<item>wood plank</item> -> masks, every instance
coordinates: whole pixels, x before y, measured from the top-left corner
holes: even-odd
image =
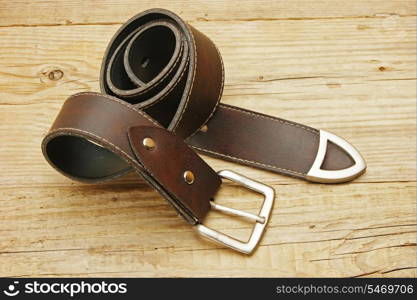
[[[88,186],[76,184],[58,189],[54,187],[24,188],[2,188],[0,204],[0,276],[218,276],[354,276],[415,276],[416,225],[415,220],[415,183],[376,183],[335,185],[312,185],[307,183],[294,185],[275,185],[277,196],[270,225],[260,246],[250,259],[199,238],[188,224],[175,214],[171,207],[150,188],[141,185],[119,186],[112,184]],[[228,185],[220,191],[218,199],[219,203],[255,212],[259,204],[253,194],[233,185]],[[241,238],[249,234],[251,224],[213,212],[209,216],[208,225]]]
[[[162,0],[155,5],[155,1],[144,0],[140,1],[130,0],[119,1],[115,0],[84,0],[66,1],[44,0],[40,1],[24,0],[11,1],[0,0],[0,26],[12,26],[51,25],[92,24],[97,23],[106,24],[123,23],[135,14],[147,9],[157,6],[174,11],[183,18],[190,21],[235,20],[262,20],[336,18],[345,17],[384,17],[392,15],[403,16],[415,15],[416,5],[415,1],[403,0],[388,1],[382,0],[370,0],[366,1],[356,0],[351,1],[331,0],[270,1],[266,0],[245,1],[244,5],[235,1],[222,1],[218,0],[208,1],[199,0],[195,1],[187,0],[174,1]]]
[[[369,165],[367,173],[355,182],[415,181],[415,97],[415,17],[399,18],[396,27],[387,29],[378,19],[363,19],[284,21],[237,22],[232,25],[226,22],[216,22],[213,27],[202,21],[193,24],[213,39],[219,47],[225,63],[226,81],[223,102],[255,110],[331,131],[348,139],[362,152]],[[2,96],[0,100],[0,137],[3,142],[0,147],[0,160],[5,171],[0,176],[0,185],[9,186],[56,184],[67,184],[67,180],[60,176],[46,164],[40,152],[40,142],[55,117],[65,98],[73,93],[88,90],[98,90],[98,76],[102,54],[110,37],[119,26],[92,26],[7,28],[0,28],[3,41],[0,51],[1,78],[0,85]],[[208,158],[209,163],[216,169],[228,167],[267,182],[293,183],[297,180],[223,162]],[[127,183],[137,182],[135,178],[128,177]],[[366,30],[358,29],[359,25],[366,26]],[[60,73],[64,74],[61,79],[55,80]],[[236,36],[235,32],[246,32]]]
[[[213,40],[221,51],[227,71],[223,102],[292,120],[331,131],[348,139],[361,151],[368,163],[367,174],[350,183],[338,185],[313,184],[205,157],[214,169],[232,169],[269,184],[275,188],[277,195],[271,223],[257,251],[249,258],[200,239],[158,194],[132,174],[107,184],[87,185],[74,182],[60,175],[46,164],[40,150],[40,142],[66,98],[72,93],[98,89],[98,74],[103,53],[108,41],[120,25],[132,15],[132,6],[137,12],[156,5],[150,1],[34,1],[0,1],[0,141],[0,276],[119,276],[187,277],[192,276],[295,276],[416,277],[416,118],[416,22],[414,1],[308,1],[250,1],[236,9],[236,2],[204,1],[161,1],[160,6],[174,10]],[[256,213],[261,201],[250,192],[226,182],[215,201]],[[246,238],[250,231],[250,224],[212,212],[207,224],[234,236]]]

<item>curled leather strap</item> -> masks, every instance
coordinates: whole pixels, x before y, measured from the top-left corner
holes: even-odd
[[[134,170],[159,191],[179,212],[185,219],[194,224],[202,221],[210,208],[209,202],[214,196],[221,182],[219,177],[191,148],[212,156],[308,180],[314,178],[308,175],[313,165],[319,163],[319,168],[327,170],[339,170],[348,169],[355,163],[350,154],[334,143],[326,143],[322,161],[317,162],[318,153],[322,147],[320,131],[300,124],[219,103],[222,94],[224,81],[224,69],[218,49],[206,36],[171,12],[160,9],[152,9],[139,14],[132,18],[119,29],[110,42],[103,59],[100,76],[101,93],[79,93],[68,98],[42,144],[43,152],[49,163],[65,175],[77,180],[95,182],[114,178]],[[364,170],[344,179],[349,180],[359,175]],[[184,177],[188,171],[193,175],[192,180]]]

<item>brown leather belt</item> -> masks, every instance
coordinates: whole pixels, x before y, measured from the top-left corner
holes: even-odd
[[[289,121],[219,103],[224,85],[224,69],[218,49],[206,36],[169,11],[161,9],[152,9],[139,14],[132,18],[119,29],[111,40],[104,56],[100,75],[101,93],[79,93],[68,98],[42,144],[43,153],[50,164],[64,175],[79,181],[96,182],[115,178],[135,170],[150,184],[190,223],[203,235],[229,247],[250,254],[258,243],[269,217],[274,197],[273,189],[230,171],[215,172],[197,155],[194,149],[211,156],[315,182],[344,182],[352,179],[364,172],[366,165],[359,153],[346,141],[332,134]],[[258,216],[218,205],[212,201],[221,183],[221,177],[229,178],[265,195],[264,205]],[[255,221],[254,230],[249,242],[242,242],[206,227],[202,223],[210,208],[241,216]]]

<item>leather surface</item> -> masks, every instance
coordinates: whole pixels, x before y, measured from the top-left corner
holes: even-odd
[[[79,93],[68,98],[42,144],[42,150],[48,162],[61,173],[76,180],[94,182],[112,179],[134,170],[165,197],[186,220],[193,224],[201,222],[209,210],[209,202],[214,196],[221,182],[217,175],[189,146],[208,155],[275,172],[304,179],[316,156],[319,143],[319,131],[304,125],[219,103],[224,86],[224,72],[222,60],[218,50],[208,37],[182,20],[172,12],[161,9],[153,9],[138,14],[125,23],[115,34],[109,44],[104,56],[100,74],[101,93]],[[337,170],[349,167],[353,162],[349,155],[336,145],[329,142],[322,169]],[[154,151],[147,151],[141,143],[144,137],[151,134],[158,145]],[[188,169],[194,172],[196,180],[192,185],[185,184],[181,174]],[[204,126],[206,130],[199,130]]]
[[[147,168],[147,172],[163,186],[165,190],[178,200],[176,202],[185,205],[185,209],[189,209],[198,219],[203,219],[210,206],[209,202],[218,189],[221,183],[220,177],[189,147],[176,135],[159,127],[138,126],[136,127],[131,127],[128,132],[130,142],[138,160]],[[151,150],[147,150],[142,144],[143,139],[150,138],[155,142],[155,148]],[[195,175],[192,184],[188,184],[184,179],[184,173],[187,171]]]
[[[202,221],[210,209],[209,201],[213,198],[221,182],[219,176],[180,138],[171,131],[167,131],[142,111],[135,109],[130,105],[116,98],[96,93],[81,93],[72,96],[66,100],[50,131],[44,139],[42,145],[42,150],[49,163],[61,173],[73,179],[86,182],[95,182],[109,180],[123,175],[132,170],[136,171],[152,186],[189,222],[194,224]],[[157,146],[152,153],[144,152],[141,143],[145,135],[154,138]],[[196,179],[192,185],[185,184],[182,174],[189,169],[195,173]]]
[[[224,82],[224,71],[220,55],[214,44],[200,32],[170,12],[158,10],[152,10],[135,16],[119,29],[111,41],[104,57],[101,72],[101,86],[102,92],[112,95],[131,103],[136,107],[143,110],[169,129],[173,130],[197,150],[208,155],[304,179],[314,160],[318,149],[319,139],[319,131],[310,127],[224,104],[219,104]],[[325,162],[322,167],[329,170],[343,169],[352,165],[353,161],[344,151],[334,144],[330,144]],[[152,52],[153,47],[148,45],[146,49],[138,47],[133,56],[131,47],[125,45],[145,44],[144,38],[152,45],[151,38],[147,35],[147,30],[153,30],[148,34],[154,38],[162,36],[155,46],[170,49],[171,62],[163,55]],[[154,68],[161,70],[159,74],[152,69],[153,62],[161,62],[161,56],[167,64],[164,69],[159,66]],[[123,88],[115,89],[113,82],[130,83]],[[205,123],[209,130],[204,133],[197,130]],[[145,67],[137,63],[132,66],[132,61],[147,62]],[[112,72],[125,78],[111,79]],[[161,93],[160,88],[172,88],[169,92]],[[178,39],[182,41],[173,48],[172,43]],[[118,53],[126,59],[114,60]],[[160,79],[164,76],[170,80],[168,84]],[[178,111],[183,114],[178,117]]]
[[[207,124],[207,132],[198,132],[186,141],[196,149],[208,155],[295,177],[304,179],[315,159],[319,141],[319,131],[310,127],[293,122],[227,105],[220,104],[214,115]],[[353,164],[353,160],[337,145],[329,143],[327,154],[328,158],[321,167],[330,170],[337,170],[347,168]]]

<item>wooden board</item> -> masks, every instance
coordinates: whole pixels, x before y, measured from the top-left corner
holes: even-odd
[[[271,185],[276,189],[277,195],[271,223],[259,248],[253,256],[247,257],[202,240],[193,231],[156,192],[132,174],[107,184],[87,185],[70,181],[48,166],[41,154],[40,143],[66,97],[75,92],[98,90],[98,75],[102,56],[107,43],[119,26],[136,12],[155,6],[154,1],[0,1],[0,168],[0,276],[268,276],[395,276],[416,277],[416,22],[414,1],[283,1],[211,2],[161,1],[157,6],[173,10],[211,38],[219,48],[225,64],[226,80],[223,102],[292,120],[333,132],[351,141],[363,154],[368,164],[367,173],[351,183],[339,185],[318,185],[205,157],[214,170],[229,168]],[[255,212],[261,203],[257,196],[227,182],[219,195],[218,202]],[[249,234],[250,224],[212,213],[209,224],[230,234],[244,237]]]

